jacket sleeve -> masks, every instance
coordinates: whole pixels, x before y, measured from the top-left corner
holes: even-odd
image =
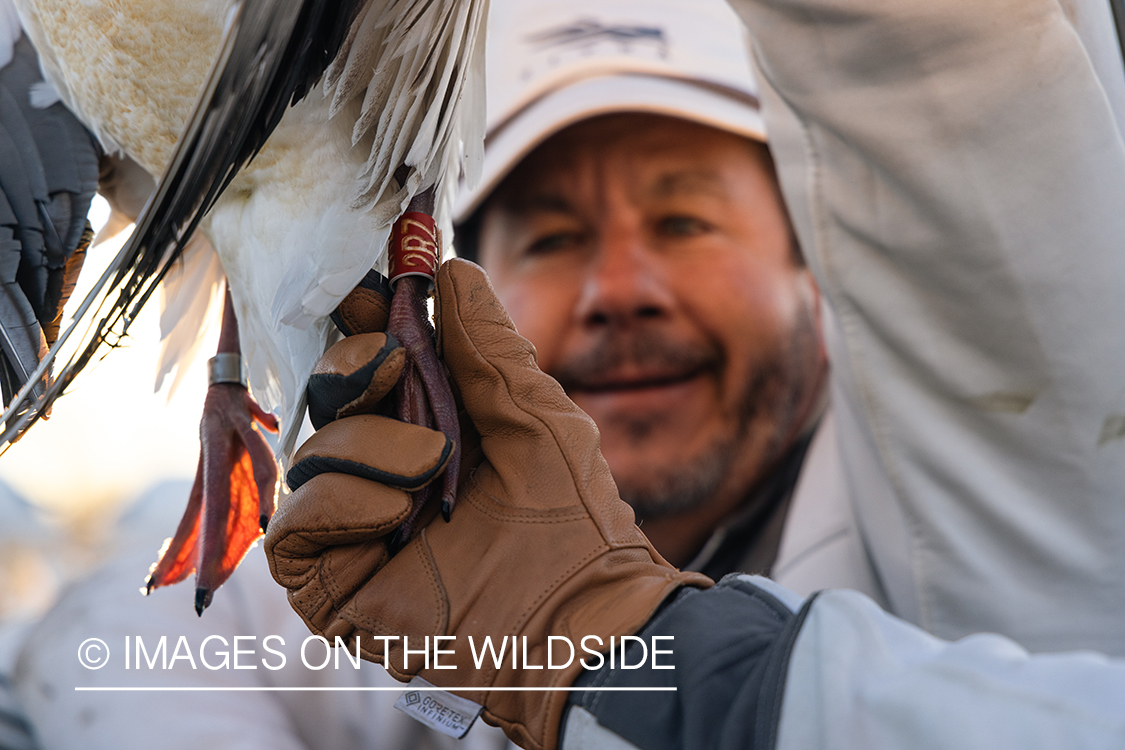
[[[853,591],[828,591],[803,601],[765,578],[731,575],[710,591],[684,591],[650,622],[612,669],[608,663],[578,680],[564,724],[563,750],[594,748],[661,750],[708,747],[720,750],[879,750],[923,746],[935,749],[1017,747],[1026,750],[1116,748],[1125,746],[1125,662],[1083,652],[1031,655],[1007,638],[982,634],[954,642],[943,641],[886,613],[865,596]],[[654,662],[652,655],[653,645],[669,652]]]
[[[1032,650],[1087,648],[1125,656],[1125,505],[1121,501],[1125,478],[1125,353],[1119,322],[1125,319],[1125,147],[1114,109],[1121,111],[1122,69],[1106,1],[1017,0],[898,2],[891,0],[731,0],[753,36],[767,125],[785,197],[801,244],[831,309],[826,330],[834,380],[832,394],[847,487],[869,555],[892,612],[946,639],[984,630],[1004,633]]]

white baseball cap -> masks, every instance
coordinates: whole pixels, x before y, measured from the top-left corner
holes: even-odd
[[[454,222],[465,221],[498,184],[534,148],[565,127],[602,114],[629,112],[660,114],[682,118],[765,142],[766,133],[759,109],[758,88],[751,68],[749,42],[741,21],[724,0],[491,0],[486,54],[487,120],[483,169],[477,187],[459,189],[454,205]]]

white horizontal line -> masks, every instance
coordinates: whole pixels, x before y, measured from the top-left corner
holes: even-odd
[[[200,687],[127,687],[123,686],[91,687],[74,687],[75,691],[84,692],[387,692],[391,691],[434,692],[624,692],[677,692],[677,687],[531,687],[527,688],[511,687],[495,687],[491,688],[471,687],[457,688],[413,687],[406,685],[386,687]]]

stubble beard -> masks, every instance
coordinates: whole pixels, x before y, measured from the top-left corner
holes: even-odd
[[[716,499],[721,491],[748,494],[796,440],[808,411],[808,404],[817,397],[809,391],[819,386],[820,360],[819,332],[811,307],[803,305],[790,332],[772,353],[757,362],[736,403],[734,429],[718,436],[698,454],[676,463],[647,466],[632,477],[615,476],[621,497],[633,507],[638,522],[680,515],[703,507]],[[623,425],[625,433],[638,451],[653,432],[665,428],[649,421]],[[653,339],[642,336],[631,348],[635,351],[660,352],[660,345]],[[750,481],[739,487],[723,487],[736,472]]]

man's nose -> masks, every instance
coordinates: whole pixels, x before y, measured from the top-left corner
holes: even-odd
[[[647,320],[653,320],[669,316],[674,306],[674,297],[668,283],[667,272],[661,259],[646,243],[640,231],[635,228],[618,228],[603,233],[584,279],[582,289],[575,312],[582,325],[597,327],[611,325],[626,326]]]

